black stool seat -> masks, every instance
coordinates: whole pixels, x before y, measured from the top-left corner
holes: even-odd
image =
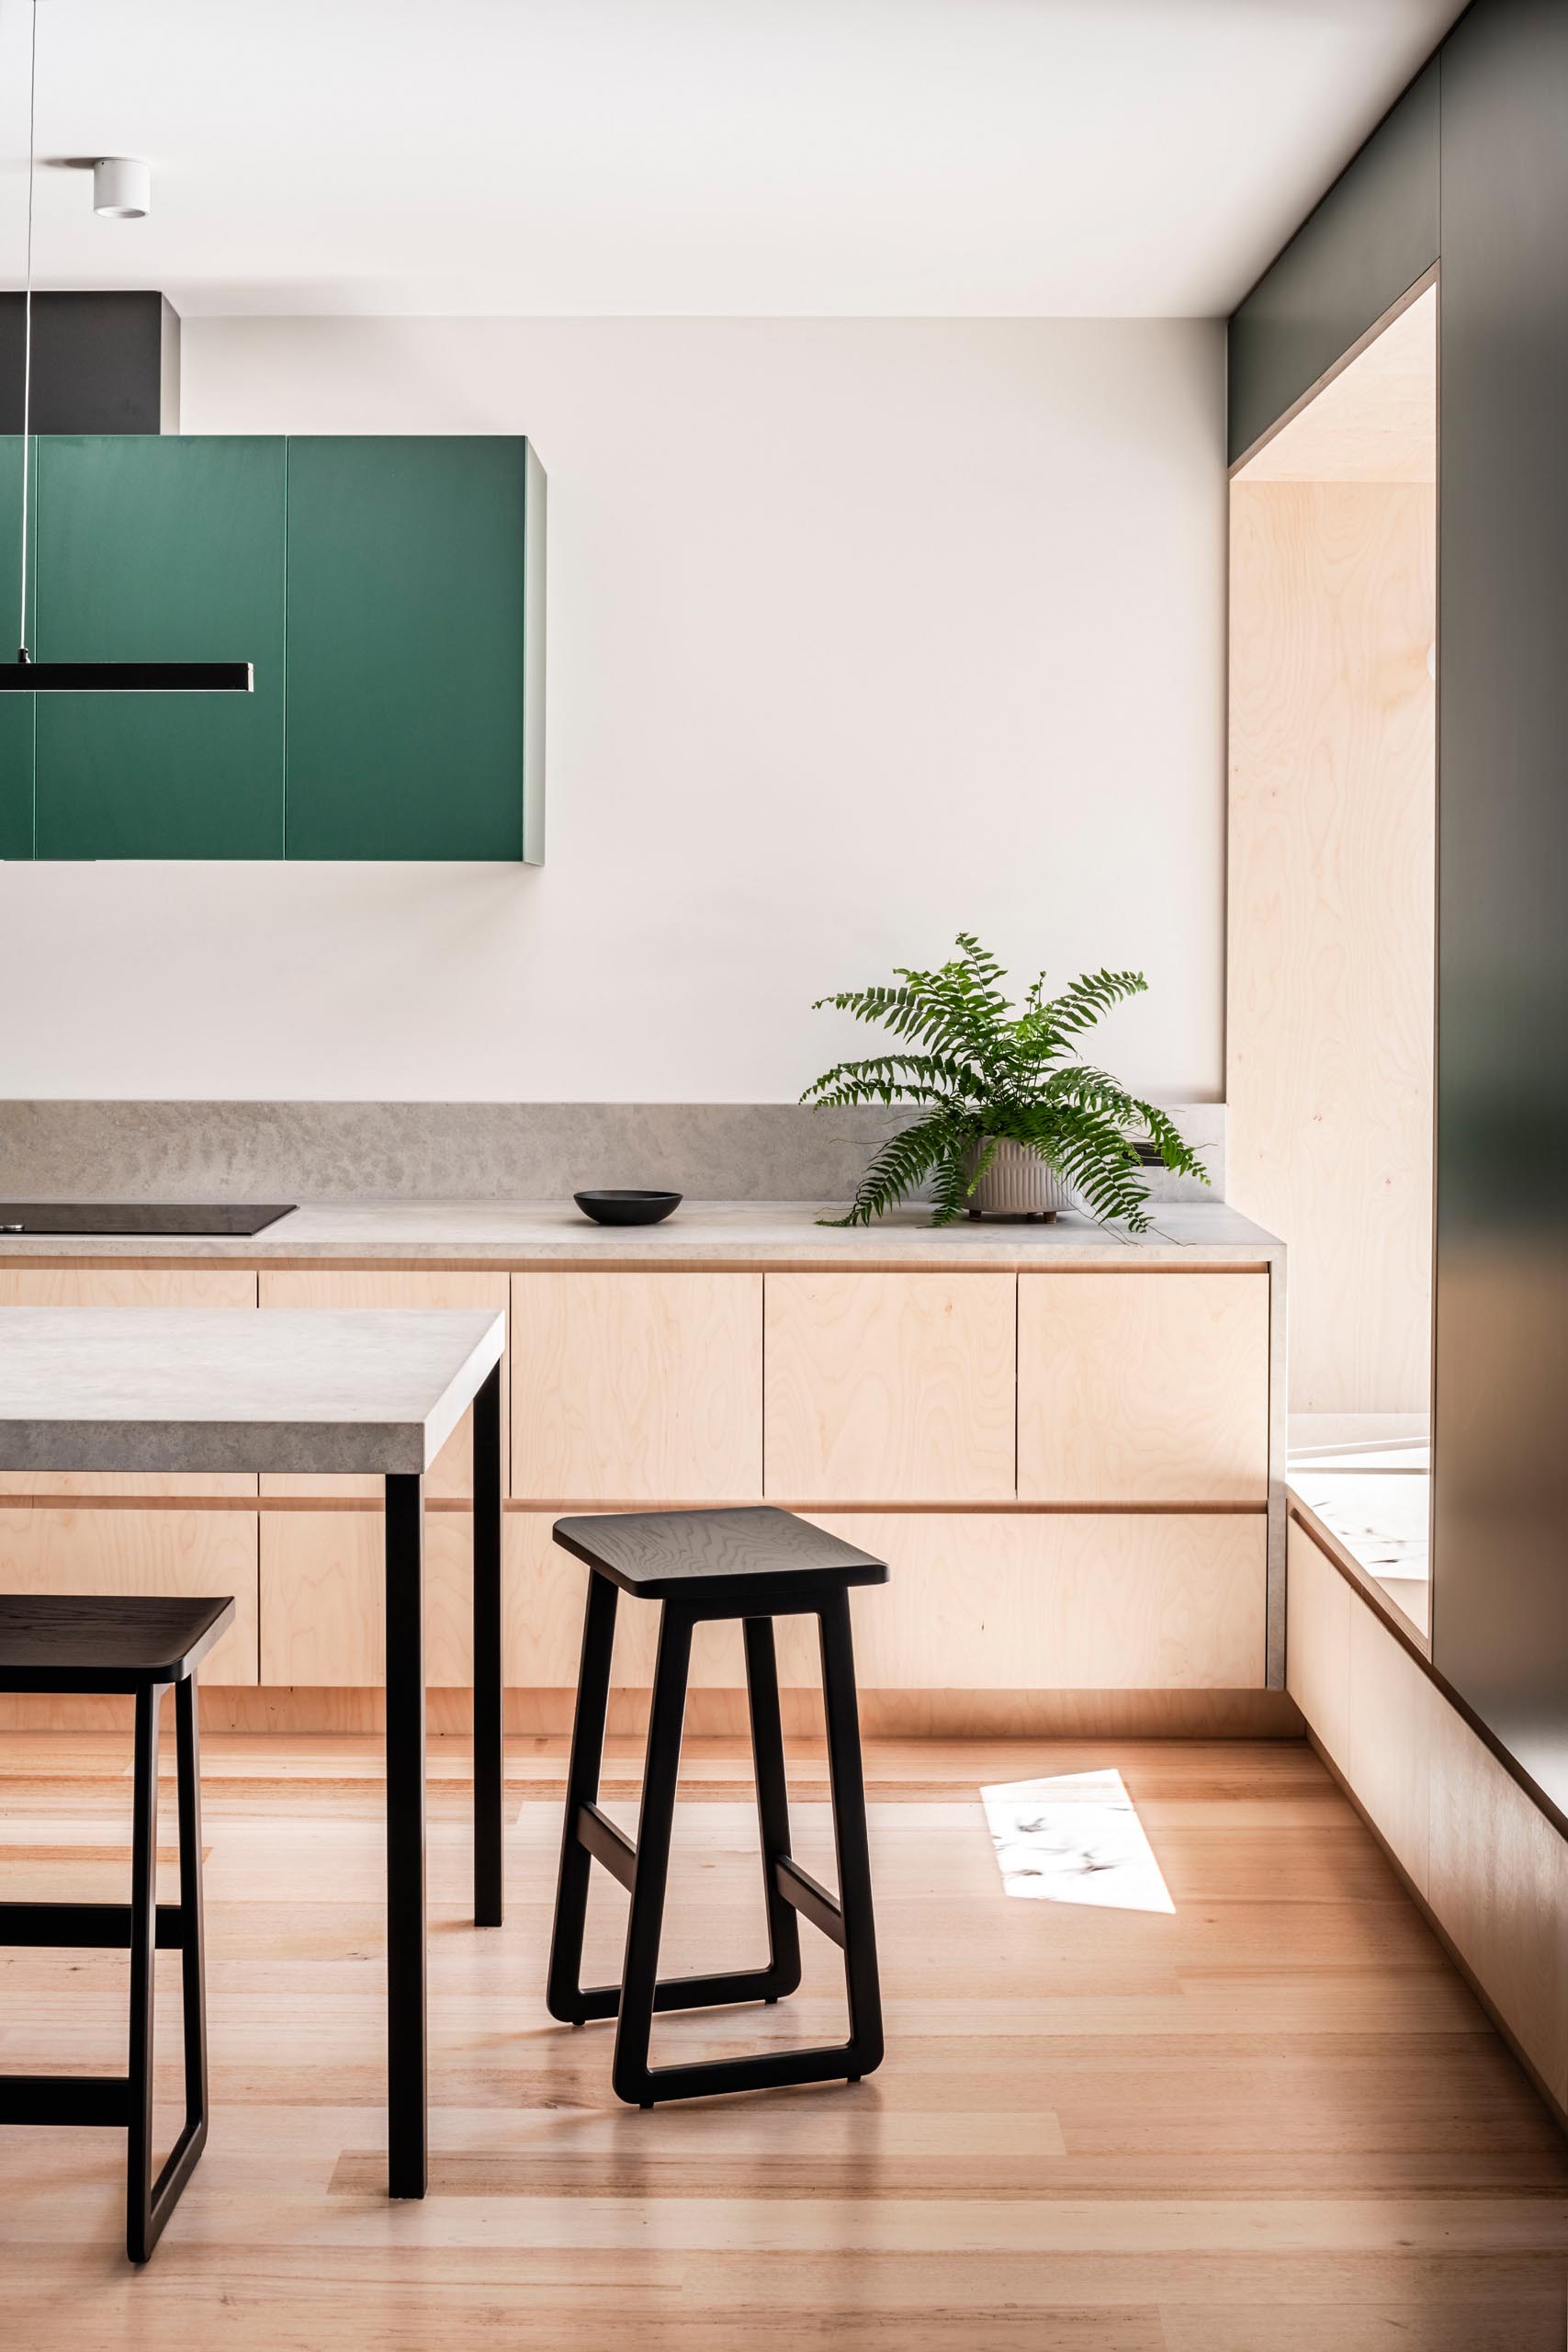
[[[848,1589],[886,1582],[887,1565],[785,1511],[768,1507],[568,1517],[555,1523],[555,1539],[591,1568],[547,1996],[552,2016],[577,2026],[595,2018],[618,2019],[612,2082],[619,2098],[646,2109],[663,2099],[838,2080],[857,2081],[881,2063],[883,2040]],[[764,1967],[661,1981],[657,1973],[693,1632],[699,1622],[734,1618],[742,1621],[770,1951]],[[798,1918],[804,1917],[843,1951],[850,2014],[849,2041],[830,2047],[780,2050],[738,2059],[649,2067],[651,2023],[655,2012],[756,2000],[772,2004],[797,1989],[801,1977]],[[792,1857],[773,1618],[783,1613],[818,1617],[840,1894],[835,1897]],[[638,1833],[635,1847],[597,1804],[615,1616],[619,1593],[662,1604]],[[584,1987],[580,1980],[591,1864],[597,1860],[631,1894],[621,1984]]]
[[[808,1577],[817,1587],[886,1584],[888,1566],[788,1511],[766,1506],[710,1510],[567,1517],[555,1522],[554,1540],[628,1594],[638,1598],[710,1602],[736,1599],[762,1611],[773,1588]]]
[[[130,2055],[127,2074],[114,2076],[0,2075],[0,2124],[117,2126],[127,2132],[127,2250],[132,2261],[146,2262],[205,2144],[209,2124],[197,1738],[195,1668],[234,1617],[233,1599],[0,1595],[0,1692],[134,1693],[131,1898],[130,1903],[0,1902],[0,1945],[128,1950],[130,1962]],[[155,2179],[152,2172],[153,1957],[158,1948],[181,1951],[186,2115],[181,2133]],[[158,1712],[165,1690],[175,1687],[180,1900],[164,1905],[156,1900]]]
[[[188,1676],[233,1619],[233,1599],[19,1595],[0,1593],[0,1686],[12,1694],[28,1691],[126,1693],[176,1682]]]

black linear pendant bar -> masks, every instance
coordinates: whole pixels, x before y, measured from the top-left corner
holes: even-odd
[[[254,691],[254,668],[249,662],[30,662],[0,664],[0,692],[28,693],[49,692],[95,693],[176,692],[197,693],[231,692],[248,693]]]

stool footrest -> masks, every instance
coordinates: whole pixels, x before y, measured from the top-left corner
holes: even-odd
[[[841,1950],[846,1947],[846,1931],[842,1909],[838,1900],[789,1856],[774,1860],[773,1867],[773,1883],[781,1897]]]
[[[126,2128],[130,2119],[130,2082],[128,2076],[0,2074],[0,2125],[57,2125]]]
[[[0,1902],[0,1946],[127,1950],[130,1946],[132,1913],[130,1904],[94,1903]],[[185,1942],[184,1913],[178,1904],[156,1905],[156,1942],[159,1949],[183,1951]]]
[[[578,1809],[576,1838],[592,1858],[602,1863],[626,1891],[630,1893],[635,1880],[637,1855],[635,1846],[594,1803],[586,1803]]]

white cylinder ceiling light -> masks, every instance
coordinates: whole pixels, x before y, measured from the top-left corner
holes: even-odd
[[[145,218],[151,206],[151,170],[146,161],[127,157],[105,157],[94,162],[94,212],[101,217],[118,220]]]

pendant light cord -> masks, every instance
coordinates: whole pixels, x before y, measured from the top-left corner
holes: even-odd
[[[24,317],[24,379],[23,389],[20,614],[18,662],[31,662],[28,644],[28,570],[29,504],[30,377],[32,336],[32,268],[36,139],[37,0],[30,0],[30,46],[28,116],[28,162]]]

